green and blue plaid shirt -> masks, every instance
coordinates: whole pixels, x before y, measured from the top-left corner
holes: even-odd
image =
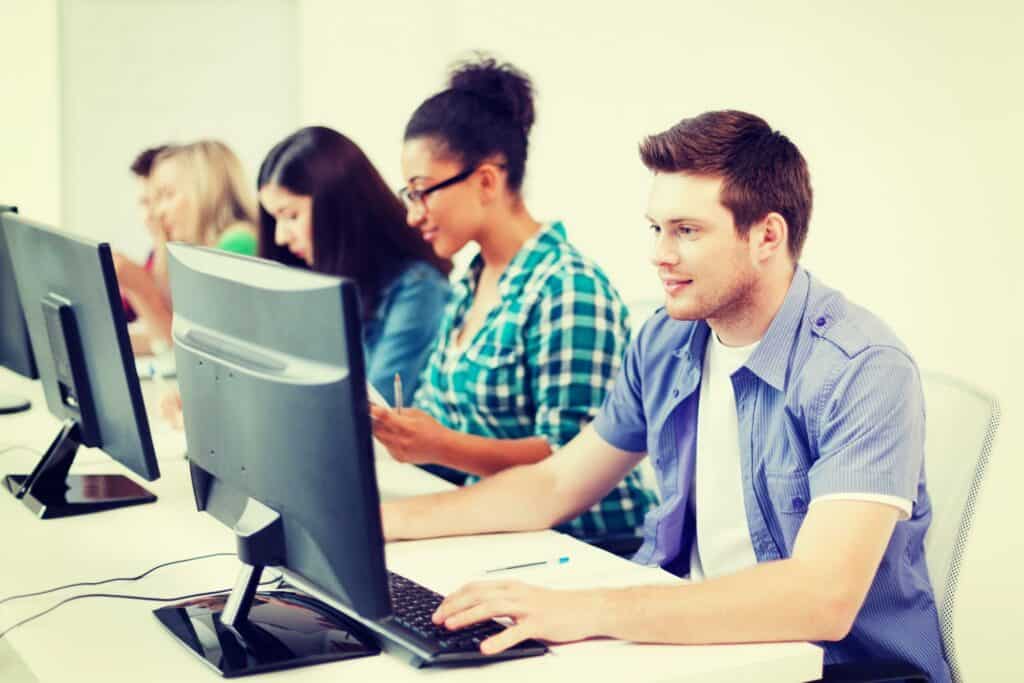
[[[629,340],[628,310],[604,273],[567,241],[564,227],[558,222],[545,227],[519,250],[498,281],[500,300],[463,352],[455,350],[454,339],[472,303],[483,260],[478,254],[464,277],[456,283],[414,403],[450,429],[497,439],[512,439],[539,436],[548,440],[553,450],[567,443],[597,414],[607,392],[611,389]],[[638,532],[648,509],[657,504],[655,494],[644,487],[636,469],[594,507],[558,529],[582,537]],[[467,476],[467,485],[480,478]]]

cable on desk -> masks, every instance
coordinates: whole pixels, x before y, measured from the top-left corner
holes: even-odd
[[[0,455],[8,452],[13,451],[23,450],[38,456],[42,456],[42,452],[32,447],[25,445],[13,445],[0,448]]]
[[[35,592],[10,596],[0,599],[0,605],[19,599],[34,597],[70,588],[86,586],[97,586],[112,582],[125,581],[137,581],[162,568],[169,566],[215,557],[228,556],[235,557],[237,553],[219,552],[166,562],[155,566],[136,576],[111,578],[89,582],[79,582],[56,587]]]
[[[50,613],[67,603],[86,598],[103,598],[132,600],[156,602],[174,602],[220,593],[231,592],[231,588],[220,589],[172,597],[161,597],[139,596],[124,594],[92,593],[73,596],[65,599],[45,610],[18,622],[5,630],[0,631],[0,639],[19,627],[29,623]],[[265,581],[261,581],[258,585],[263,586],[283,580],[283,574],[279,574]]]

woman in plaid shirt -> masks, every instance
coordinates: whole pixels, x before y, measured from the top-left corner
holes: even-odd
[[[628,310],[602,271],[568,242],[561,222],[541,224],[529,214],[521,196],[529,131],[535,117],[530,79],[513,67],[487,58],[463,65],[452,74],[449,87],[421,104],[406,127],[402,161],[407,219],[442,258],[448,258],[473,241],[480,249],[463,278],[457,282],[412,409],[390,411],[373,405],[374,433],[401,462],[442,465],[466,484],[516,465],[538,462],[572,439],[596,414],[612,384],[629,339]],[[590,541],[635,535],[656,499],[633,470],[611,493],[591,509],[559,528]]]

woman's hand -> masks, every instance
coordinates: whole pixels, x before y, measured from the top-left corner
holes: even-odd
[[[424,411],[412,408],[403,408],[399,411],[370,404],[374,436],[384,444],[392,456],[400,462],[414,464],[434,463],[445,464],[446,443],[452,432]]]

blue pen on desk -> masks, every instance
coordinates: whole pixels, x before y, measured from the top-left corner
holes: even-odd
[[[161,394],[166,390],[168,385],[161,371],[156,366],[155,362],[151,361],[148,364],[148,375],[150,379],[159,390]]]
[[[570,558],[567,556],[561,556],[551,559],[523,563],[484,570],[486,573],[491,573],[517,569],[527,568],[548,565],[552,565],[557,566],[567,564]]]

